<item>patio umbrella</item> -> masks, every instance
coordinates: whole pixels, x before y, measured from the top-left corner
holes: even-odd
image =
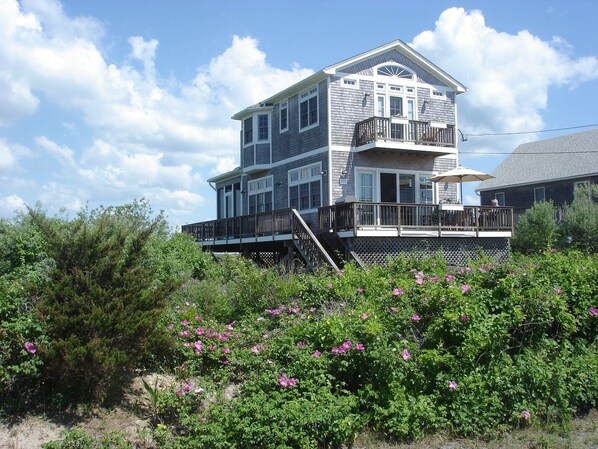
[[[464,182],[481,181],[494,178],[492,175],[461,166],[459,166],[454,169],[448,171],[432,177],[429,179],[434,182],[456,182],[460,184],[460,198],[463,202],[462,183]]]

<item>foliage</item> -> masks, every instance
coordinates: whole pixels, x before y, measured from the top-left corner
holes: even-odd
[[[151,213],[143,202],[119,207],[81,211],[76,219],[69,221],[48,217],[40,210],[30,210],[30,218],[44,239],[45,250],[56,266],[37,306],[49,340],[40,347],[40,356],[44,363],[43,374],[48,387],[72,397],[103,398],[110,387],[114,387],[123,369],[133,368],[144,361],[151,350],[159,347],[164,341],[155,324],[161,316],[168,296],[176,287],[179,280],[171,278],[159,279],[157,266],[148,255],[149,242],[154,237],[165,234],[165,221],[161,214],[150,220]]]
[[[571,242],[574,247],[594,253],[598,252],[598,185],[592,185],[590,189],[582,187],[576,188],[574,201],[571,204],[564,207],[564,218],[561,228],[561,232],[564,237]]]
[[[0,221],[0,396],[13,399],[3,404],[15,408],[23,407],[36,393],[35,386],[39,378],[42,364],[41,359],[36,355],[37,347],[47,341],[42,324],[34,310],[39,299],[33,292],[41,289],[45,285],[52,264],[42,249],[43,241],[27,216],[19,216],[14,222]]]
[[[22,266],[12,262],[0,279],[4,282],[25,266],[35,274],[31,288],[20,294],[16,283],[0,284],[13,295],[5,316],[21,323],[21,337],[35,341],[36,375],[56,386],[58,380],[73,390],[82,382],[96,382],[104,391],[120,371],[152,361],[162,370],[173,370],[176,379],[170,388],[145,383],[155,443],[164,448],[333,448],[351,444],[358,432],[371,429],[391,440],[417,439],[441,429],[460,435],[494,435],[507,429],[550,423],[567,424],[573,415],[598,407],[598,256],[577,251],[544,250],[532,255],[517,254],[505,265],[483,258],[450,270],[443,259],[394,258],[385,266],[365,270],[348,263],[341,272],[283,275],[275,270],[260,269],[241,257],[229,256],[215,261],[203,254],[187,236],[170,236],[142,211],[132,210],[134,221],[123,211],[83,211],[75,221],[52,219],[35,210],[28,219],[37,227],[25,249],[33,247],[35,257],[25,257]],[[49,448],[130,447],[117,434],[95,441],[75,431]],[[10,362],[17,367],[33,355],[16,340],[6,346],[19,356]],[[6,232],[22,232],[5,226]]]
[[[553,247],[557,241],[558,237],[558,227],[555,218],[555,209],[552,202],[537,202],[523,214],[515,227],[514,234],[511,243],[513,250],[525,254],[538,254]]]
[[[575,252],[551,252],[532,257],[518,257],[504,266],[485,259],[449,272],[441,259],[394,259],[387,268],[372,267],[368,272],[348,264],[342,273],[280,277],[270,280],[269,292],[278,291],[278,302],[263,289],[244,306],[236,305],[238,289],[231,284],[237,277],[245,288],[255,268],[240,261],[225,283],[226,274],[218,274],[221,293],[217,302],[228,302],[228,314],[220,315],[205,298],[207,291],[188,289],[174,306],[168,327],[177,341],[180,383],[159,401],[160,435],[173,447],[337,447],[365,428],[373,428],[393,439],[419,438],[438,429],[450,429],[458,435],[493,435],[512,426],[524,426],[532,422],[566,422],[574,414],[597,406],[598,320],[595,299],[598,295],[598,258]],[[260,304],[270,304],[259,312]]]

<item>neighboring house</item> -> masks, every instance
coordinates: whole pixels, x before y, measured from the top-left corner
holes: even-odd
[[[476,190],[480,193],[481,204],[489,204],[492,199],[496,198],[501,206],[510,206],[517,210],[529,209],[535,202],[551,200],[557,207],[574,200],[575,187],[598,183],[598,128],[587,131],[523,144],[517,147],[492,173],[495,178],[482,182]]]
[[[258,245],[262,236],[276,235],[275,241],[284,241],[288,252],[296,249],[306,258],[294,222],[299,221],[305,232],[330,249],[356,259],[365,253],[357,250],[360,237],[386,238],[378,247],[387,247],[391,238],[409,236],[445,238],[443,220],[449,220],[438,209],[439,201],[457,202],[457,186],[453,184],[434,184],[429,179],[458,165],[456,96],[467,91],[463,85],[401,41],[397,40],[325,68],[272,96],[235,114],[232,118],[240,122],[240,167],[209,179],[217,193],[217,221],[184,226],[210,249],[264,252],[265,244]],[[463,225],[468,217],[475,217],[479,211],[461,209],[451,214],[451,221]],[[471,218],[467,226],[451,237],[480,236]],[[385,248],[374,257],[378,262],[398,251]],[[441,249],[443,240],[423,245],[430,250]],[[417,242],[413,238],[403,250],[412,250]],[[280,247],[270,243],[269,251],[279,251]],[[455,214],[464,215],[458,221]]]

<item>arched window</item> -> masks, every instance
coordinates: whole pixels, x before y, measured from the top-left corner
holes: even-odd
[[[409,70],[401,66],[397,65],[386,65],[378,67],[377,71],[377,75],[395,77],[402,79],[414,79],[414,74]]]

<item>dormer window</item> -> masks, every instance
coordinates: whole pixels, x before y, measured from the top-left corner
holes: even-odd
[[[377,71],[377,75],[385,76],[394,77],[402,79],[408,79],[410,80],[414,79],[414,75],[411,71],[406,68],[399,65],[386,65],[378,67]]]

